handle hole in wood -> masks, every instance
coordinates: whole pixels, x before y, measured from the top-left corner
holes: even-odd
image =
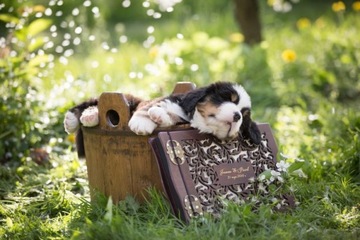
[[[111,127],[117,127],[120,122],[120,117],[118,113],[114,110],[108,110],[106,114],[107,124]]]

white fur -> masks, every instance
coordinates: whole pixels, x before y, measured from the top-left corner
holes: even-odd
[[[156,105],[152,107],[148,110],[148,113],[151,119],[160,126],[162,127],[166,127],[175,125],[181,118],[185,120],[188,120],[188,118],[181,107],[176,103],[167,99],[165,100],[160,102]],[[176,115],[178,119],[173,119]]]
[[[231,102],[223,102],[218,108],[218,114],[217,112],[216,119],[217,119],[224,122],[233,122],[234,114],[237,113],[241,115],[240,108],[235,104]],[[239,127],[241,124],[240,122],[240,124]]]
[[[160,106],[166,109],[167,113],[173,114],[187,121],[189,121],[189,119],[188,117],[183,110],[178,104],[167,99],[168,100],[162,101]]]
[[[152,133],[155,129],[157,126],[157,124],[149,118],[148,117],[139,115],[135,112],[133,116],[131,118],[128,124],[129,128],[135,133],[139,135],[148,135]]]
[[[99,115],[97,106],[91,106],[84,110],[80,118],[80,122],[86,127],[93,127],[98,125],[99,123]]]
[[[240,110],[236,104],[228,102],[225,102],[219,106],[219,110],[218,114],[214,117],[209,117],[205,118],[199,113],[196,108],[193,118],[190,122],[191,126],[198,129],[201,132],[205,133],[209,133],[216,136],[221,139],[233,138],[237,136],[240,127],[242,123],[242,116]],[[236,113],[240,114],[241,118],[236,122],[233,121],[234,115]]]
[[[205,117],[204,119],[200,113],[199,113],[197,109],[196,109],[194,113],[193,117],[190,122],[190,125],[195,128],[199,130],[200,132],[207,133],[213,133],[213,130],[207,127],[207,122],[206,124]]]
[[[249,95],[241,85],[233,85],[233,87],[237,92],[240,99],[238,105],[230,102],[225,102],[220,105],[218,109],[219,110],[215,117],[208,117],[204,118],[196,109],[192,119],[190,122],[191,126],[198,129],[200,132],[213,134],[214,135],[221,139],[233,138],[236,137],[238,133],[243,120],[241,112],[241,109],[246,108],[251,108],[251,100]],[[238,113],[241,117],[237,122],[233,122],[234,113]]]
[[[65,115],[64,122],[64,126],[65,130],[68,134],[76,132],[78,129],[80,124],[76,116],[73,112],[68,111]]]
[[[249,108],[251,108],[251,101],[250,97],[243,87],[240,85],[233,85],[234,89],[237,91],[240,98],[240,100],[238,104],[238,106],[240,110],[246,107]]]
[[[172,120],[171,118],[164,108],[157,106],[153,106],[148,110],[148,114],[149,114],[151,120],[158,124],[158,125],[162,127],[166,127],[171,126],[175,124]]]
[[[231,138],[235,137],[238,133],[243,120],[241,112],[238,106],[233,103],[227,102],[224,103],[220,105],[218,114],[216,116],[216,120],[220,121],[220,125],[224,125],[224,127],[220,127],[220,130],[218,127],[218,134],[216,135],[224,135],[227,137]],[[234,122],[234,114],[236,113],[240,115],[240,119],[236,122]]]
[[[146,135],[150,134],[154,131],[156,127],[160,126],[161,127],[166,127],[173,126],[182,119],[187,120],[189,119],[181,107],[176,103],[167,99],[157,103],[157,104],[149,108],[147,112],[148,116],[135,113],[128,123],[129,128],[134,132],[139,135]]]

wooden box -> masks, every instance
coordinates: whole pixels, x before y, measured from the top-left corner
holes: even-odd
[[[129,195],[133,196],[142,203],[147,196],[147,189],[152,185],[160,191],[164,191],[163,190],[156,160],[153,155],[152,151],[148,142],[149,137],[155,136],[157,132],[164,129],[159,128],[154,132],[152,136],[139,136],[132,132],[128,127],[128,122],[130,118],[130,110],[123,94],[119,93],[115,93],[105,92],[100,96],[98,105],[99,111],[99,126],[90,128],[82,127],[87,167],[91,198],[93,201],[98,191],[106,196],[111,196],[115,204]],[[178,83],[175,87],[173,93],[182,93],[194,89],[195,85],[191,83]],[[171,127],[166,129],[174,130],[187,128],[188,125]]]

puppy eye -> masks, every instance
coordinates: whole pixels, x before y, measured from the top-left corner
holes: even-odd
[[[209,114],[208,117],[215,118],[215,114]]]

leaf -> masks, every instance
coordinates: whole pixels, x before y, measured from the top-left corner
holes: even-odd
[[[126,208],[127,206],[127,211],[131,212],[132,214],[136,214],[136,213],[139,209],[139,204],[134,197],[130,196],[128,196],[125,198]]]
[[[47,55],[37,55],[36,57],[32,58],[29,62],[29,67],[34,67],[38,66],[43,63],[47,63],[49,60],[49,56]]]
[[[28,27],[28,35],[33,36],[34,36],[47,29],[52,23],[53,22],[49,19],[37,19],[30,23],[30,25]]]
[[[261,173],[258,177],[258,179],[262,180],[265,179],[270,179],[271,175],[272,177],[271,170],[265,170],[265,171]]]
[[[7,136],[8,135],[9,135],[14,132],[11,130],[4,132],[0,134],[0,139],[1,139]]]
[[[28,47],[28,51],[31,52],[32,52],[39,48],[43,46],[45,42],[45,38],[43,37],[39,37],[37,38],[32,41],[31,42]]]
[[[296,161],[290,165],[288,169],[288,172],[291,173],[301,168],[305,163],[304,161]]]
[[[13,226],[13,222],[11,218],[7,217],[6,219],[6,223],[7,227],[12,228]]]
[[[25,42],[27,37],[27,27],[22,27],[24,28],[14,31],[14,34],[15,38],[16,38],[20,41]]]
[[[9,14],[0,14],[0,20],[8,23],[12,22],[13,23],[18,24],[20,20],[18,20],[20,19]]]
[[[108,200],[108,202],[106,208],[106,212],[104,218],[104,219],[108,221],[109,225],[111,223],[113,216],[113,202],[111,196],[110,196]]]
[[[0,59],[0,68],[1,68],[4,68],[8,66],[8,62],[4,59]],[[4,71],[4,69],[1,69],[0,72],[0,73]]]
[[[93,223],[87,216],[85,219],[86,224],[90,226],[94,224]]]

